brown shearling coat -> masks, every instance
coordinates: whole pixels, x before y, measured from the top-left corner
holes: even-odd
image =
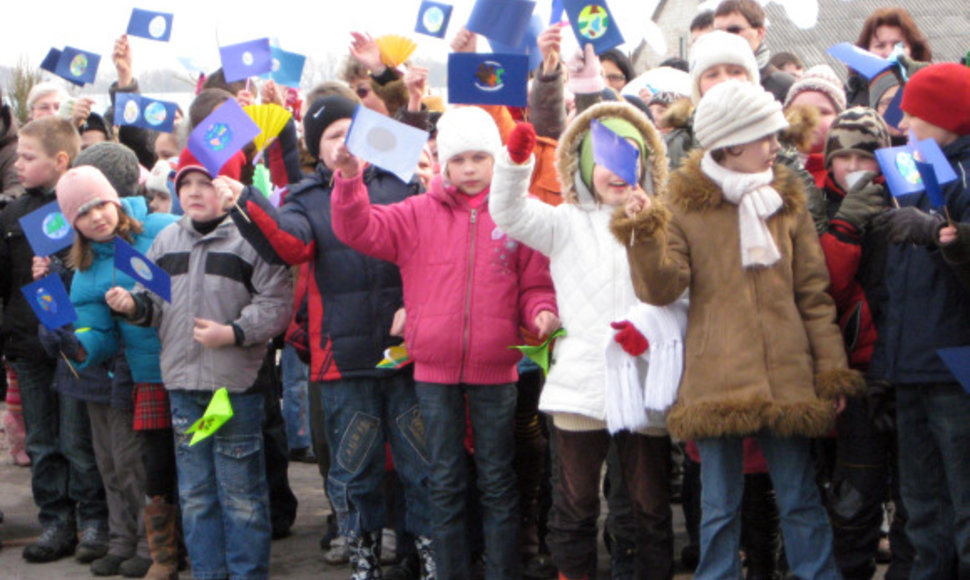
[[[666,421],[671,434],[687,439],[751,434],[766,428],[778,436],[819,436],[831,431],[834,421],[833,397],[854,394],[863,385],[858,373],[849,370],[833,302],[827,291],[829,279],[824,256],[808,211],[802,181],[786,167],[776,164],[773,186],[783,198],[783,207],[766,222],[782,257],[771,267],[746,269],[741,265],[738,207],[722,198],[721,190],[700,171],[701,151],[695,151],[671,177],[666,196],[632,220],[619,209],[612,222],[614,235],[627,246],[634,286],[640,299],[657,306],[671,303],[689,288],[690,298],[684,373],[677,400]]]

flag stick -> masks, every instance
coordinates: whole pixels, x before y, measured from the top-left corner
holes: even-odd
[[[75,378],[80,379],[78,372],[76,370],[64,352],[60,351],[61,355],[68,366]]]

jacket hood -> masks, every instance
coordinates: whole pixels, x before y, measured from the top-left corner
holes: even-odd
[[[816,108],[805,105],[794,105],[785,110],[785,117],[790,126],[783,130],[780,138],[781,144],[796,148],[801,152],[809,152],[814,140],[814,131],[820,122],[820,114]]]
[[[657,123],[667,126],[672,129],[678,129],[692,126],[692,117],[694,110],[693,102],[688,98],[681,98],[673,102],[661,116]]]
[[[633,106],[622,102],[603,102],[592,106],[574,119],[560,138],[556,153],[556,169],[562,188],[562,197],[567,203],[578,204],[592,203],[594,199],[593,194],[583,184],[579,176],[580,148],[583,138],[589,130],[593,119],[618,118],[628,121],[639,130],[648,149],[646,153],[646,162],[647,170],[641,185],[648,194],[662,195],[666,187],[668,163],[666,153],[666,147],[659,133],[647,117]]]
[[[681,168],[671,174],[667,200],[688,213],[716,207],[723,202],[723,195],[719,187],[701,171],[700,162],[704,154],[704,150],[695,150],[687,158]],[[771,186],[779,193],[784,203],[779,213],[792,214],[800,212],[806,205],[806,196],[803,181],[793,172],[782,164],[776,162],[773,168],[774,176]]]

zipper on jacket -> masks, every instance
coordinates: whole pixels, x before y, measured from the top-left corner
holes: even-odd
[[[475,257],[477,233],[477,208],[473,208],[470,215],[471,235],[471,241],[469,251],[469,256],[468,273],[466,281],[466,291],[465,304],[463,318],[463,329],[461,358],[459,370],[459,383],[463,382],[463,376],[464,366],[470,339],[470,318],[471,296]]]

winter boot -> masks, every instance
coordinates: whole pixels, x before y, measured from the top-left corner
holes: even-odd
[[[382,530],[368,532],[364,532],[360,536],[348,538],[349,553],[351,568],[351,575],[350,580],[382,580],[382,573],[380,561]]]
[[[156,495],[144,509],[144,518],[148,542],[153,563],[145,576],[146,580],[178,580],[178,570],[177,527],[177,510],[176,506],[164,502],[162,497]]]
[[[431,537],[425,536],[418,536],[415,540],[415,546],[420,562],[420,580],[436,580],[437,576]]]

